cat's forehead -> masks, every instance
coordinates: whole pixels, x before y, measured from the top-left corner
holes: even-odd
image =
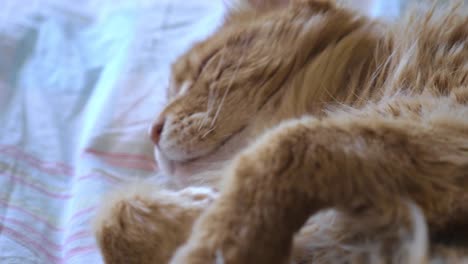
[[[257,43],[272,44],[278,40],[279,35],[287,33],[296,29],[298,24],[294,22],[293,15],[279,9],[279,11],[273,13],[259,14],[243,14],[234,16],[229,19],[210,37],[194,45],[184,54],[177,59],[173,65],[172,69],[174,76],[174,81],[181,82],[197,72],[186,71],[189,69],[194,69],[202,64],[204,64],[209,57],[221,49],[234,52],[242,48],[244,53],[248,53],[250,47]]]
[[[178,90],[180,86],[188,81],[195,83],[203,79],[205,86],[199,84],[200,89],[205,89],[208,84],[222,74],[225,78],[229,74],[236,73],[236,82],[242,82],[234,67],[240,67],[239,72],[245,71],[244,78],[248,79],[248,71],[261,70],[260,66],[267,67],[263,61],[285,62],[290,61],[303,50],[303,43],[315,39],[316,34],[322,34],[320,30],[313,30],[313,28],[322,27],[336,16],[336,7],[324,4],[320,5],[315,1],[309,0],[285,7],[261,12],[252,11],[234,12],[227,17],[225,23],[212,35],[205,40],[196,44],[174,63],[172,69],[172,77],[175,84],[174,89]],[[325,34],[335,35],[334,30],[324,30]],[[333,24],[339,24],[336,20]],[[189,86],[185,84],[184,88]]]

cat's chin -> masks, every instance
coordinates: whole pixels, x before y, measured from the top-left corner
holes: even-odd
[[[155,148],[155,155],[158,166],[162,173],[170,178],[172,182],[181,187],[187,187],[185,186],[204,184],[199,180],[204,177],[198,175],[204,175],[208,171],[220,171],[227,160],[230,160],[231,156],[221,155],[216,151],[208,155],[187,161],[176,161],[168,159],[158,148]]]
[[[155,155],[158,166],[162,173],[168,176],[182,186],[186,186],[199,183],[200,177],[197,175],[203,175],[209,172],[220,171],[246,144],[246,132],[242,131],[241,133],[235,135],[219,147],[214,151],[187,161],[170,160],[158,147],[155,147]]]
[[[178,183],[182,185],[189,184],[190,178],[191,175],[196,174],[203,169],[199,162],[195,159],[188,161],[182,161],[172,160],[167,157],[160,149],[156,147],[155,150],[155,155],[158,166],[162,173],[170,177]]]

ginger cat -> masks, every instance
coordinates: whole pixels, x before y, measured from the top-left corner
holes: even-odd
[[[238,264],[259,263],[423,263],[429,261],[461,261],[468,240],[468,16],[462,7],[416,10],[394,23],[381,22],[361,15],[332,1],[320,0],[250,0],[233,7],[224,24],[215,34],[195,46],[174,63],[169,91],[169,103],[153,125],[151,136],[155,144],[159,164],[181,187],[177,191],[142,183],[129,186],[105,201],[96,222],[96,235],[106,263]]]

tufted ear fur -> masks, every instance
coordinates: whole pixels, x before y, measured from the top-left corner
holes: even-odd
[[[224,0],[226,7],[230,10],[243,10],[266,11],[278,8],[285,7],[291,4],[296,5],[304,5],[309,7],[313,9],[322,11],[327,10],[334,8],[338,5],[345,6],[367,16],[374,16],[375,10],[379,3],[384,0]]]
[[[285,7],[291,4],[298,5],[306,5],[311,7],[315,9],[319,9],[321,10],[330,8],[335,6],[335,0],[224,0],[226,6],[230,9],[248,9],[258,11],[266,11],[278,8]]]
[[[291,0],[224,0],[225,5],[230,9],[240,9],[238,8],[246,9],[244,8],[259,10],[257,11],[262,11],[274,8],[283,7],[288,5],[290,1]]]
[[[246,3],[247,1],[249,5],[258,10],[264,10],[286,6],[289,4],[290,0],[246,0]]]

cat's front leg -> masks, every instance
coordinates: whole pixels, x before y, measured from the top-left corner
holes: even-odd
[[[197,222],[188,243],[180,249],[172,260],[172,264],[224,263],[228,264],[269,263],[288,263],[293,235],[298,231],[311,214],[325,208],[332,207],[351,213],[367,208],[375,208],[383,211],[394,206],[399,200],[408,198],[416,202],[423,210],[431,226],[449,217],[455,207],[457,194],[462,195],[467,186],[461,184],[467,182],[466,169],[468,165],[467,137],[459,137],[467,131],[462,129],[453,134],[444,128],[444,123],[439,127],[416,121],[383,116],[375,117],[344,115],[323,120],[305,119],[284,124],[267,135],[252,147],[239,156],[233,165],[221,196],[208,211],[203,214]],[[456,127],[450,127],[454,132]]]
[[[255,263],[288,263],[293,235],[304,223],[311,214],[332,204],[327,194],[321,194],[328,185],[336,185],[333,179],[326,179],[325,176],[330,173],[336,174],[339,170],[335,166],[329,144],[337,139],[315,119],[304,119],[283,125],[263,138],[256,144],[239,156],[228,171],[227,179],[221,196],[196,224],[189,242],[177,252],[171,263],[175,264],[190,263],[224,263],[228,264]]]

